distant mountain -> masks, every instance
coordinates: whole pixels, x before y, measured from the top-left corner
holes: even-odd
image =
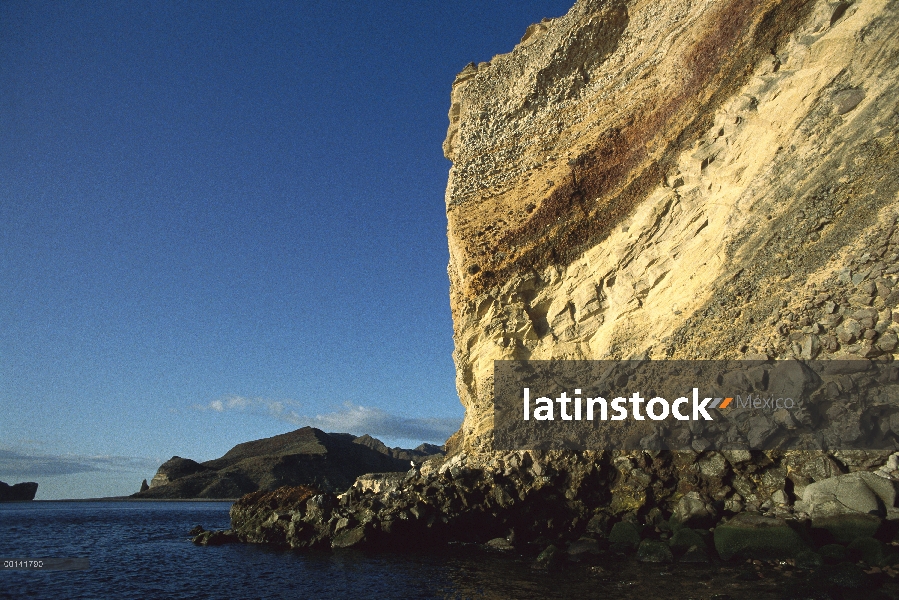
[[[444,454],[442,447],[432,444],[424,443],[413,449],[389,448],[381,441],[367,434],[354,438],[354,443],[362,445],[392,457],[404,461],[408,467],[411,461],[420,463],[431,456]]]
[[[38,484],[34,482],[19,483],[14,485],[10,485],[0,481],[0,501],[30,501],[34,499],[38,488]]]
[[[313,485],[325,491],[341,491],[350,487],[359,475],[374,472],[407,471],[411,461],[420,462],[430,456],[443,454],[441,447],[426,443],[414,449],[389,448],[379,440],[367,435],[359,437],[343,433],[326,433],[310,426],[277,436],[238,444],[220,458],[200,463],[177,455],[160,466],[148,489],[131,495],[135,498],[234,498],[256,491],[270,491],[282,486]]]

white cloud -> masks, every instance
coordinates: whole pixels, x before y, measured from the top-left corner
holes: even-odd
[[[202,411],[213,411],[217,412],[255,410],[261,409],[273,416],[277,417],[285,412],[285,405],[294,405],[298,406],[298,403],[290,401],[275,401],[262,398],[248,398],[234,395],[211,401],[204,405],[194,405],[193,408]]]
[[[389,413],[378,408],[371,408],[347,403],[343,410],[312,416],[302,416],[295,413],[290,413],[290,422],[299,425],[309,425],[327,431],[352,433],[356,435],[369,434],[375,437],[410,439],[442,444],[460,425],[459,420],[451,418],[439,418],[405,417]]]
[[[0,448],[0,478],[17,479],[25,477],[41,477],[96,472],[129,472],[155,470],[160,464],[158,459],[108,455],[76,455],[72,454],[58,455],[40,453],[27,449],[18,449],[6,446]]]
[[[301,414],[298,410],[299,403],[292,401],[273,401],[260,398],[250,399],[238,396],[231,396],[212,401],[205,405],[195,405],[194,408],[203,411],[210,410],[218,412],[252,410],[265,412],[274,418],[298,426],[312,426],[328,432],[344,432],[358,435],[367,434],[377,437],[414,440],[441,444],[460,427],[460,420],[455,418],[421,417],[406,417],[390,413],[378,408],[372,408],[346,403],[342,410],[316,415]]]

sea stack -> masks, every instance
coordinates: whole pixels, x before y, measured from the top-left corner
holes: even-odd
[[[32,482],[27,482],[10,485],[0,481],[0,501],[32,501],[36,494],[38,487],[38,483]]]

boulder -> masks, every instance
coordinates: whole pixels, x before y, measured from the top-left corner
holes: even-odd
[[[578,562],[592,555],[600,555],[599,543],[594,539],[586,537],[582,537],[569,545],[567,552],[569,559],[575,562]]]
[[[822,555],[811,550],[801,550],[796,556],[795,561],[795,565],[797,568],[811,570],[817,569],[823,566],[824,560]]]
[[[670,520],[672,529],[677,529],[684,526],[699,527],[705,526],[706,527],[710,526],[715,520],[715,512],[713,507],[709,504],[703,501],[698,492],[690,492],[678,500],[677,504]]]
[[[587,524],[586,531],[588,533],[592,533],[604,538],[608,536],[610,528],[609,520],[610,521],[609,515],[604,514],[598,514],[591,517]]]
[[[838,588],[861,590],[870,587],[870,583],[867,576],[859,566],[851,563],[841,563],[830,567],[819,570],[817,574],[819,576],[812,583],[817,585],[829,587],[834,586]]]
[[[714,533],[714,546],[723,560],[752,558],[757,559],[786,559],[795,558],[799,552],[806,550],[807,546],[800,536],[783,519],[763,516],[750,513],[742,513],[715,528]]]
[[[865,562],[869,565],[876,566],[881,565],[886,557],[886,550],[883,543],[872,537],[858,537],[849,544],[847,548],[851,558]]]
[[[702,536],[692,529],[684,527],[676,531],[668,542],[671,549],[678,554],[683,553],[695,546],[701,548],[706,548],[705,541]]]
[[[852,514],[841,514],[813,519],[811,533],[814,539],[820,543],[837,542],[847,544],[858,538],[875,536],[882,526],[883,521],[879,516],[856,513]]]
[[[608,540],[611,544],[626,548],[631,550],[637,548],[641,541],[640,535],[635,525],[629,522],[623,521],[614,524],[611,529]]]
[[[210,546],[216,546],[225,544],[236,543],[240,541],[236,533],[231,530],[217,530],[213,531],[202,531],[193,538],[193,543],[197,545]]]
[[[773,397],[777,397],[799,399],[816,387],[820,382],[818,375],[802,362],[791,360],[778,361],[769,372],[768,393]]]
[[[803,491],[802,501],[796,503],[796,509],[807,512],[813,520],[843,514],[859,513],[876,515],[882,517],[886,515],[886,509],[895,506],[896,490],[892,481],[868,472],[855,472],[826,479],[809,484]]]
[[[639,545],[637,552],[637,557],[640,562],[663,563],[668,563],[673,562],[673,555],[668,545],[661,541],[645,539]]]
[[[540,570],[554,570],[560,565],[560,550],[554,545],[550,545],[540,553],[532,565],[532,568]]]
[[[494,538],[486,542],[486,546],[489,550],[502,551],[504,552],[513,550],[514,548],[510,542],[505,538],[499,537],[501,538]]]
[[[708,553],[706,548],[706,546],[692,546],[680,557],[679,562],[684,563],[708,563],[709,561]]]
[[[360,526],[342,531],[336,535],[332,541],[332,548],[347,548],[362,545],[366,540],[366,532],[364,526]]]
[[[827,563],[833,564],[848,561],[850,554],[846,546],[839,544],[827,544],[818,548],[818,553],[823,560]]]

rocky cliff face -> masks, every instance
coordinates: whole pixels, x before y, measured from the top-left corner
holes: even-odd
[[[466,409],[465,422],[450,447],[476,454],[491,450],[493,361],[499,359],[752,358],[888,357],[895,349],[897,327],[891,319],[899,297],[895,291],[897,190],[899,46],[899,7],[887,1],[729,0],[723,2],[580,0],[566,16],[532,26],[514,51],[462,71],[454,83],[445,155],[453,161],[446,196],[458,393]]]
[[[541,550],[535,565],[545,569],[565,553],[570,561],[635,553],[646,562],[705,561],[716,556],[724,560],[788,558],[821,568],[824,552],[838,551],[845,562],[862,546],[883,550],[882,542],[897,539],[896,482],[899,478],[899,453],[881,452],[642,451],[638,452],[492,451],[494,359],[853,358],[892,362],[899,342],[899,155],[899,4],[881,0],[723,0],[718,2],[579,0],[566,16],[532,25],[513,52],[464,69],[453,84],[449,129],[443,151],[453,161],[446,196],[457,386],[466,414],[462,429],[447,443],[449,458],[396,477],[361,480],[340,496],[304,487],[246,499],[232,510],[233,539],[303,548],[423,544],[447,539],[484,542],[494,550]],[[864,560],[869,564],[899,564],[873,553]]]

